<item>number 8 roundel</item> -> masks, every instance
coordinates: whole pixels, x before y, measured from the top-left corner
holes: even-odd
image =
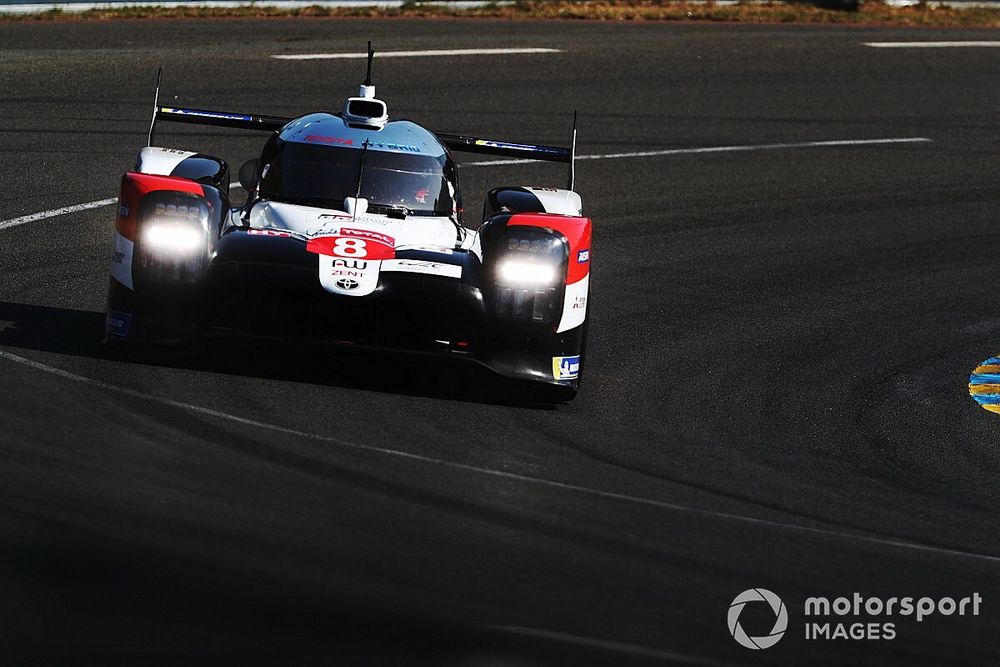
[[[307,244],[307,251],[318,254],[354,259],[375,260],[392,259],[395,255],[394,247],[376,239],[359,238],[355,236],[327,236],[309,240]]]

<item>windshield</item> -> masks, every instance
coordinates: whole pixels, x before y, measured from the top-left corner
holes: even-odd
[[[283,202],[330,208],[342,208],[344,197],[355,197],[363,150],[281,141],[277,140],[274,152],[264,160],[260,190],[261,197]],[[451,191],[444,175],[444,154],[439,159],[428,156],[380,151],[368,149],[365,159],[360,196],[369,200],[369,210],[380,212],[401,208],[414,215],[450,215],[454,208]]]

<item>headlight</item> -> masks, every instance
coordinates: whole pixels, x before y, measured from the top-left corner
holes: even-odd
[[[133,265],[143,281],[159,284],[195,284],[203,278],[207,265],[210,247],[209,236],[210,202],[203,198],[184,193],[168,191],[157,191],[147,195],[140,203],[137,215],[138,223],[138,235]]]
[[[209,213],[207,207],[201,202],[179,197],[172,193],[167,195],[159,195],[167,201],[152,200],[153,206],[146,206],[142,229],[142,242],[148,250],[155,253],[178,254],[188,254],[205,248],[207,223]]]
[[[503,260],[498,266],[498,277],[501,282],[506,284],[547,285],[557,282],[557,267],[551,264],[540,263],[511,258]]]
[[[563,239],[541,229],[516,229],[516,236],[499,239],[495,246],[497,253],[493,275],[495,282],[493,289],[493,312],[501,318],[541,324],[552,323],[559,315],[562,296],[561,288],[566,271],[567,249]]]
[[[554,285],[560,282],[561,273],[564,269],[566,252],[564,241],[551,235],[533,230],[523,230],[515,237],[508,238],[500,242],[500,254],[496,266],[496,279],[500,284],[516,286],[535,287],[545,287]]]
[[[189,253],[205,247],[206,233],[200,226],[176,222],[172,223],[151,223],[143,228],[142,240],[148,249],[155,252]]]

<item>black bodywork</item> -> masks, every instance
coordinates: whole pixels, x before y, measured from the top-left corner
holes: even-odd
[[[147,252],[141,235],[135,235],[131,290],[112,277],[108,295],[108,341],[153,343],[217,337],[259,338],[297,344],[337,345],[447,355],[479,362],[503,376],[540,383],[559,390],[566,399],[575,393],[579,380],[554,377],[553,364],[557,358],[579,358],[585,345],[586,323],[561,333],[556,331],[563,311],[564,283],[528,288],[500,284],[496,278],[497,262],[511,253],[509,236],[544,245],[565,276],[571,243],[555,229],[519,226],[515,233],[508,228],[509,219],[518,212],[544,210],[530,193],[492,191],[487,200],[484,221],[479,229],[482,257],[456,246],[451,250],[446,263],[462,265],[461,279],[413,273],[381,273],[376,291],[361,298],[326,292],[317,280],[319,255],[305,250],[307,239],[296,235],[252,235],[245,215],[230,215],[228,165],[215,157],[198,154],[183,160],[170,175],[201,183],[205,197],[159,190],[146,195],[142,202],[133,202],[141,219],[153,204],[198,200],[208,211],[206,253],[196,261],[159,262]],[[498,155],[529,155],[557,161],[571,161],[570,149],[491,142],[452,135],[436,135],[443,146]],[[157,118],[270,131],[283,127],[290,119],[158,108]],[[280,140],[277,133],[267,142],[261,160],[249,170],[253,179],[244,214],[253,203],[268,151],[275,152]],[[445,178],[452,186],[455,199],[450,202],[456,219],[460,211],[456,165],[446,149],[442,158]],[[396,252],[398,260],[442,261],[439,253],[403,249]]]
[[[256,337],[295,344],[337,345],[451,355],[479,362],[504,376],[551,384],[573,394],[578,382],[553,380],[551,358],[581,354],[586,327],[554,334],[562,309],[562,285],[529,291],[498,286],[491,279],[491,267],[502,254],[510,212],[495,214],[482,224],[483,262],[472,251],[454,250],[447,261],[463,266],[462,279],[406,273],[382,273],[375,293],[359,298],[328,293],[317,282],[319,256],[305,251],[303,238],[251,235],[246,228],[230,225],[222,215],[214,222],[218,235],[202,274],[182,281],[174,270],[164,274],[163,267],[143,266],[141,242],[137,242],[133,291],[111,279],[108,300],[108,312],[130,314],[127,330],[111,334],[111,339],[160,343],[209,337]],[[438,261],[441,255],[417,250],[400,250],[396,259]],[[224,207],[223,190],[208,186],[205,193]],[[566,246],[557,240],[564,255]]]

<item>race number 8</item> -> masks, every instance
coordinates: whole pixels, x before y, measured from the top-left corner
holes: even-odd
[[[353,238],[345,238],[341,237],[336,239],[333,248],[334,255],[359,258],[363,258],[367,256],[367,245],[365,240]]]

